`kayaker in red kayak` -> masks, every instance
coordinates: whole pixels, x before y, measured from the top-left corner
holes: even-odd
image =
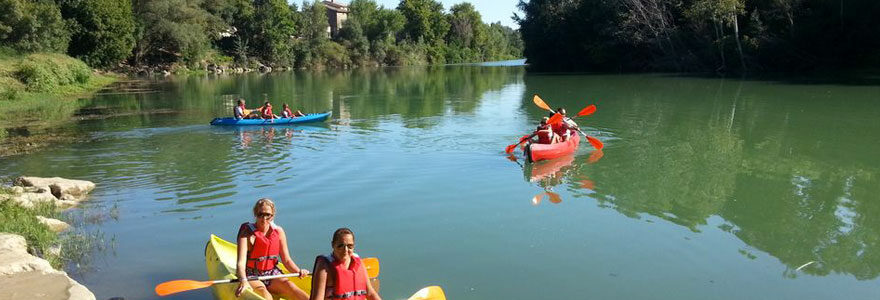
[[[547,117],[543,117],[540,124],[536,129],[536,131],[531,135],[537,136],[539,144],[551,144],[556,142],[557,138],[552,129],[552,126],[548,124],[549,118]]]
[[[249,276],[277,275],[282,273],[277,265],[280,261],[290,272],[299,273],[301,277],[308,275],[309,271],[298,267],[290,257],[285,233],[283,229],[272,222],[276,211],[274,203],[270,199],[262,198],[257,201],[253,208],[253,213],[256,219],[254,223],[243,223],[240,227],[237,240],[238,248],[236,273],[239,279]],[[245,288],[251,288],[265,299],[272,299],[272,293],[282,295],[284,298],[302,300],[308,299],[308,295],[285,278],[277,278],[269,280],[241,281],[236,291],[236,296],[240,296]]]
[[[558,124],[552,125],[554,132],[558,138],[558,142],[567,141],[572,133],[576,133],[578,126],[572,119],[566,116],[566,109],[559,107],[561,108],[557,108],[556,112],[562,115],[563,119]]]
[[[353,232],[347,228],[339,228],[334,233],[331,241],[332,255],[320,255],[316,257],[314,273],[312,281],[310,300],[341,299],[361,300],[365,299],[376,300],[382,299],[372,286],[367,275],[366,267],[361,262],[360,258],[354,252],[355,243]]]
[[[292,112],[288,105],[289,104],[284,103],[281,117],[284,118],[300,117],[305,115],[300,111],[298,110],[294,112]]]

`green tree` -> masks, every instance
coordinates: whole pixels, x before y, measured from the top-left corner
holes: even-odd
[[[291,57],[292,53],[291,40],[295,33],[295,27],[293,13],[285,0],[259,0],[255,2],[255,12],[251,32],[242,32],[242,34],[250,36],[254,53],[263,60],[269,63],[284,66],[288,66],[292,65]]]
[[[401,0],[397,8],[406,18],[406,22],[403,31],[404,37],[413,41],[423,41],[432,45],[440,44],[445,36],[449,29],[449,24],[445,17],[442,4],[433,0]]]
[[[113,66],[131,55],[135,42],[134,34],[135,26],[132,9],[132,4],[130,0],[60,0],[63,18],[70,20],[72,37],[68,53],[83,60],[92,66],[103,67]]]
[[[4,0],[0,0],[0,44],[9,46],[17,50],[27,52],[66,52],[70,39],[70,35],[66,28],[59,9],[55,4],[49,1]]]
[[[183,62],[193,66],[198,65],[205,54],[210,48],[210,41],[219,34],[209,31],[210,25],[220,22],[219,18],[202,9],[200,0],[140,0],[137,6],[141,9],[137,12],[138,17],[139,37],[135,51],[135,61],[139,63],[143,61],[151,63],[166,63]]]

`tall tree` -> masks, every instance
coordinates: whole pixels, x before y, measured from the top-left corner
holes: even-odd
[[[164,63],[183,62],[193,66],[198,64],[210,47],[210,41],[219,34],[210,31],[211,25],[222,21],[201,7],[201,0],[139,0],[138,23],[140,36],[135,51],[135,62]]]
[[[71,43],[68,52],[72,55],[80,58],[92,66],[103,67],[112,66],[130,56],[135,43],[134,33],[135,25],[132,10],[132,4],[130,0],[60,0],[61,8],[63,17],[70,20],[72,36]]]
[[[405,38],[415,41],[421,40],[429,44],[435,44],[443,41],[449,29],[449,24],[443,12],[443,7],[441,3],[433,0],[401,0],[397,8],[404,16],[406,20],[403,32]]]
[[[291,47],[292,37],[296,34],[293,13],[285,0],[257,0],[255,3],[255,12],[253,23],[252,32],[244,32],[241,34],[246,34],[252,37],[251,44],[258,56],[265,61],[283,66],[288,66],[292,65],[291,56]]]
[[[70,36],[58,6],[49,1],[7,0],[0,0],[0,44],[6,45],[20,51],[29,52],[65,52],[69,46]]]

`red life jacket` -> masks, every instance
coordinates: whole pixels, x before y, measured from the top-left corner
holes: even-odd
[[[568,133],[569,129],[568,125],[565,121],[561,121],[560,123],[553,125],[552,126],[553,132],[558,135],[560,136],[564,136]]]
[[[265,116],[271,116],[272,114],[272,109],[271,105],[268,105],[264,106],[262,111],[261,112],[262,115]]]
[[[550,126],[548,125],[539,125],[536,132],[536,136],[538,137],[538,143],[543,144],[550,144],[552,143],[553,133]]]
[[[294,117],[293,113],[292,112],[289,108],[289,107],[284,109],[284,113],[286,113],[285,117],[290,118]]]
[[[253,223],[246,223],[241,226],[248,226],[255,238],[254,243],[248,253],[246,267],[258,271],[267,271],[275,268],[280,259],[280,247],[281,245],[278,230],[272,226],[270,229],[267,236],[257,230]]]
[[[330,275],[335,279],[332,293],[328,297],[334,299],[345,299],[362,300],[366,299],[367,291],[367,283],[368,277],[363,266],[360,258],[355,255],[351,257],[351,261],[348,268],[345,267],[342,261],[337,260],[332,255],[328,256],[320,256],[327,261],[334,271]]]

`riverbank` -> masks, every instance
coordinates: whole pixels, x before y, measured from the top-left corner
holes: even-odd
[[[84,199],[95,186],[92,182],[59,178],[19,177],[12,186],[0,186],[0,219],[4,220],[0,225],[0,285],[5,286],[4,293],[15,299],[96,299],[93,293],[60,270],[66,258],[64,239],[60,238],[60,233],[70,230],[70,225],[59,219],[59,208],[71,208]]]
[[[25,153],[59,142],[66,142],[76,138],[69,135],[52,134],[50,128],[59,122],[67,121],[84,103],[76,99],[86,97],[123,78],[124,75],[96,71],[88,67],[84,62],[63,54],[45,53],[21,54],[9,51],[0,51],[0,157]]]

